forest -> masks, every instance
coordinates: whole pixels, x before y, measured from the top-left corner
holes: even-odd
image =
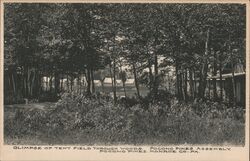
[[[140,4],[118,3],[42,3],[4,3],[4,80],[5,142],[12,144],[17,142],[23,144],[35,135],[37,139],[32,141],[28,144],[70,144],[74,143],[91,144],[165,144],[169,143],[180,144],[184,143],[197,144],[221,144],[225,143],[234,144],[244,144],[245,103],[246,35],[246,6],[241,4],[172,4],[144,3]],[[41,111],[37,106],[44,106]],[[133,80],[132,85],[127,82]]]

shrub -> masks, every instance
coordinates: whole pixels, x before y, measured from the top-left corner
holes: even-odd
[[[244,110],[239,108],[235,108],[210,102],[188,103],[176,103],[171,105],[161,102],[149,103],[146,109],[142,103],[133,103],[126,105],[122,102],[115,105],[108,99],[103,98],[99,96],[92,96],[80,95],[73,93],[64,93],[51,111],[45,111],[36,109],[28,110],[17,110],[14,119],[5,121],[5,134],[14,136],[29,135],[38,135],[47,138],[52,138],[48,142],[52,144],[58,143],[65,144],[67,143],[102,144],[182,144],[186,143],[191,144],[222,144],[226,142],[233,144],[244,144]]]
[[[44,91],[39,94],[39,96],[38,101],[41,102],[48,102],[46,101],[50,102],[54,102],[58,100],[59,98],[59,96],[53,92],[53,88],[51,91]]]
[[[245,109],[241,107],[233,107],[227,106],[224,104],[220,104],[216,102],[211,102],[207,101],[209,102],[203,102],[191,103],[189,104],[194,110],[196,114],[203,118],[208,118],[213,119],[217,118],[224,119],[229,118],[243,122],[245,122]]]
[[[12,104],[24,103],[25,102],[23,97],[20,91],[18,91],[15,93],[8,91],[4,93],[4,103],[5,105]]]
[[[120,98],[118,101],[119,104],[128,108],[133,106],[139,103],[139,102],[135,97],[129,98],[131,97],[122,97],[124,98]]]
[[[17,137],[28,135],[37,135],[44,131],[46,129],[45,124],[46,126],[47,116],[47,112],[37,109],[18,109],[15,113],[14,118],[9,120],[10,119],[5,119],[4,123],[5,127],[5,135],[12,136],[19,136]]]

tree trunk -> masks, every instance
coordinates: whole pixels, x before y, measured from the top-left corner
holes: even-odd
[[[126,92],[125,82],[123,81],[122,80],[124,92],[125,98],[127,97]]]
[[[9,74],[7,75],[7,80],[8,80],[8,86],[11,92],[12,91],[11,93],[13,93],[12,83],[11,83],[13,81],[11,80],[11,74]],[[12,90],[11,90],[12,89]]]
[[[82,93],[82,74],[80,72],[79,80],[80,78],[79,87],[79,91],[81,95]]]
[[[114,89],[114,81],[112,71],[112,65],[110,61],[109,68],[110,74],[112,87],[113,93],[114,98],[115,98],[115,95],[116,93]],[[116,99],[114,99],[114,103],[115,105],[116,103]]]
[[[231,51],[231,46],[229,43],[229,50],[231,58],[231,67],[232,77],[232,81],[233,95],[233,104],[235,107],[236,103],[236,88],[235,81],[234,68],[234,64],[233,55]]]
[[[55,94],[56,96],[59,92],[60,86],[60,80],[59,73],[56,71],[55,70],[54,77],[54,82],[55,90]]]
[[[216,78],[213,78],[213,100],[216,101],[218,97],[217,92],[217,88],[216,85],[217,87]]]
[[[12,80],[13,92],[15,95],[16,91],[16,85],[15,81],[14,72],[12,72],[11,76],[12,74]]]
[[[27,84],[26,78],[27,80],[26,73],[27,75],[26,71],[26,68],[24,68],[23,79],[23,85],[24,83],[23,88],[24,86],[23,93],[24,97],[27,97],[27,85],[26,82]]]
[[[49,91],[52,92],[52,76],[50,75],[49,85],[50,89]]]
[[[39,82],[38,87],[39,85],[38,98],[39,100],[42,90],[42,86],[43,80],[42,82],[43,79],[41,70],[38,74],[39,76],[38,75]]]
[[[154,92],[154,98],[158,97],[157,96],[158,90],[159,82],[158,78],[159,80],[158,75],[158,58],[156,52],[154,55],[154,70],[155,74],[154,79],[154,84],[153,88]]]
[[[182,100],[186,98],[184,98],[183,85],[183,73],[181,72],[179,72],[178,77],[179,77],[179,81],[178,85],[179,89],[179,99]]]
[[[132,64],[134,77],[136,90],[137,90],[137,94],[138,98],[140,98],[140,94],[139,85],[137,78],[136,67],[135,68],[135,63]]]
[[[205,45],[205,53],[203,57],[203,62],[201,71],[200,76],[199,92],[199,97],[200,99],[204,99],[206,86],[207,73],[208,65],[207,61],[208,51],[209,35],[210,30],[208,28],[207,33],[207,35]]]
[[[211,99],[210,92],[211,85],[210,80],[209,78],[208,80],[208,95],[209,101]]]
[[[222,73],[222,60],[220,55],[220,62],[219,67],[220,81],[220,100],[223,101],[223,86]]]
[[[61,77],[60,90],[61,91],[63,91],[63,77]]]
[[[217,101],[218,97],[217,92],[217,86],[216,88],[217,85],[216,78],[213,78],[213,100],[216,101]],[[213,67],[213,77],[216,77],[217,73],[217,64],[216,60],[217,60],[216,52],[214,52],[214,56],[213,54],[214,58]]]
[[[27,88],[27,94],[28,92],[27,96],[30,97],[30,90],[31,92],[30,86],[31,88],[30,83],[30,77],[31,73],[29,68],[28,67],[27,74],[27,84],[26,82]]]
[[[86,76],[87,84],[87,95],[91,95],[91,80],[90,76],[91,78],[90,69],[87,69],[87,78]]]
[[[151,69],[152,65],[150,59],[148,59],[148,63],[149,75],[149,90],[152,91],[153,75],[152,68]]]
[[[193,74],[190,68],[189,73],[189,80],[190,92],[191,98],[194,99],[194,87],[193,78]]]
[[[233,95],[233,104],[236,105],[236,91],[235,82],[234,69],[233,70],[234,66],[233,61],[232,63],[232,81]]]
[[[104,82],[105,78],[101,80],[102,91],[104,94]]]
[[[70,81],[70,90],[72,93],[73,89],[74,81],[74,78],[71,74]]]
[[[176,72],[175,70],[176,74],[176,95],[179,100],[182,100],[181,96],[180,83],[179,71],[179,67],[176,61],[176,70],[175,68]]]
[[[36,70],[33,70],[31,75],[32,77],[30,85],[30,94],[33,99],[35,95],[34,96],[34,92],[38,89],[35,89],[35,85],[36,75]]]
[[[92,83],[91,90],[92,92],[90,93],[95,93],[95,86],[94,82],[93,69],[91,69],[91,85]]]
[[[117,101],[116,88],[116,63],[114,59],[113,66],[113,80],[114,78],[113,86],[114,84],[113,88],[114,100],[115,105]]]
[[[26,77],[24,73],[23,80],[23,96],[26,97],[26,90],[27,92],[26,85]]]
[[[203,74],[201,84],[200,98],[203,99],[204,99],[205,95],[206,86],[207,82],[207,71],[208,65],[206,64],[204,68],[205,68],[203,72]]]
[[[49,83],[49,79],[46,75],[46,81],[45,90],[47,93],[49,86],[48,81]]]
[[[80,74],[78,74],[77,79],[77,93],[81,94],[80,93],[80,85],[81,83],[80,78]]]
[[[69,91],[69,75],[67,73],[67,91]]]
[[[36,81],[35,88],[36,94],[36,98],[39,98],[41,89],[41,72],[38,70],[37,69],[36,76]]]
[[[185,101],[189,100],[188,99],[187,88],[187,70],[185,70],[184,77],[184,89]]]
[[[184,87],[184,76],[183,75],[185,74],[181,73],[180,74],[180,84],[181,96],[182,100],[186,100],[185,96]]]

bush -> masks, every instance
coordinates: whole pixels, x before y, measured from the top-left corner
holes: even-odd
[[[153,104],[148,104],[146,109],[142,103],[132,103],[128,105],[122,101],[115,105],[108,99],[104,99],[98,96],[91,97],[84,95],[79,95],[75,93],[64,93],[56,104],[53,110],[49,111],[29,110],[18,110],[13,120],[8,120],[5,124],[5,134],[14,136],[27,135],[38,135],[47,138],[52,138],[48,141],[51,145],[57,143],[64,144],[80,143],[87,144],[169,144],[222,144],[226,142],[233,144],[244,144],[244,110],[237,108],[229,108],[212,102],[186,103],[165,104],[160,101]],[[136,101],[131,99],[131,102]]]
[[[54,102],[58,100],[59,98],[59,96],[53,92],[53,90],[49,91],[44,91],[40,93],[38,100],[40,102],[48,102],[46,101],[50,102]]]
[[[127,107],[128,108],[136,105],[140,102],[134,97],[130,98],[131,97],[122,97],[124,98],[120,98],[118,101],[118,103],[122,105],[123,106]]]
[[[17,93],[9,92],[5,92],[4,95],[4,103],[5,105],[12,104],[24,103],[25,102],[23,97],[20,91],[15,92]]]
[[[142,104],[143,102],[145,106],[145,104],[150,104],[151,102],[159,104],[162,104],[163,106],[166,105],[170,107],[171,105],[171,100],[173,97],[173,95],[166,90],[163,90],[159,89],[155,95],[154,91],[150,91],[147,96],[143,99]]]
[[[37,109],[17,109],[13,119],[6,119],[4,120],[4,124],[5,128],[4,129],[5,135],[10,136],[17,136],[19,137],[29,135],[27,136],[38,135],[43,132],[46,128],[47,116],[47,112]]]
[[[241,121],[241,122],[245,122],[245,109],[241,107],[231,107],[224,104],[220,104],[216,102],[211,102],[207,101],[209,102],[202,102],[190,103],[189,106],[191,106],[192,109],[194,109],[195,113],[199,116],[203,118],[215,119],[216,118],[224,119],[228,118]]]

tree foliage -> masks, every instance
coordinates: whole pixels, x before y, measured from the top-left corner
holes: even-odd
[[[38,97],[41,90],[41,80],[42,76],[54,77],[54,93],[59,93],[59,79],[67,75],[73,79],[82,74],[86,75],[87,85],[87,94],[94,93],[94,72],[103,69],[109,64],[111,77],[112,75],[114,96],[116,95],[116,77],[118,73],[119,64],[130,67],[134,76],[138,97],[140,97],[140,78],[145,77],[145,69],[147,73],[147,80],[150,91],[156,96],[161,83],[160,78],[159,67],[168,70],[168,67],[175,67],[176,92],[179,99],[186,99],[198,96],[203,99],[206,86],[206,81],[209,71],[214,70],[215,74],[225,68],[222,64],[235,64],[239,62],[245,63],[246,6],[238,4],[47,4],[9,3],[4,5],[5,10],[4,33],[4,46],[5,70],[8,75],[5,79],[13,82],[7,91],[14,94],[19,92],[24,97]],[[193,89],[195,79],[199,80],[199,89],[197,95]],[[187,82],[191,88],[191,96],[187,91]],[[21,73],[22,77],[18,77],[16,73]],[[163,58],[162,64],[158,61]]]

